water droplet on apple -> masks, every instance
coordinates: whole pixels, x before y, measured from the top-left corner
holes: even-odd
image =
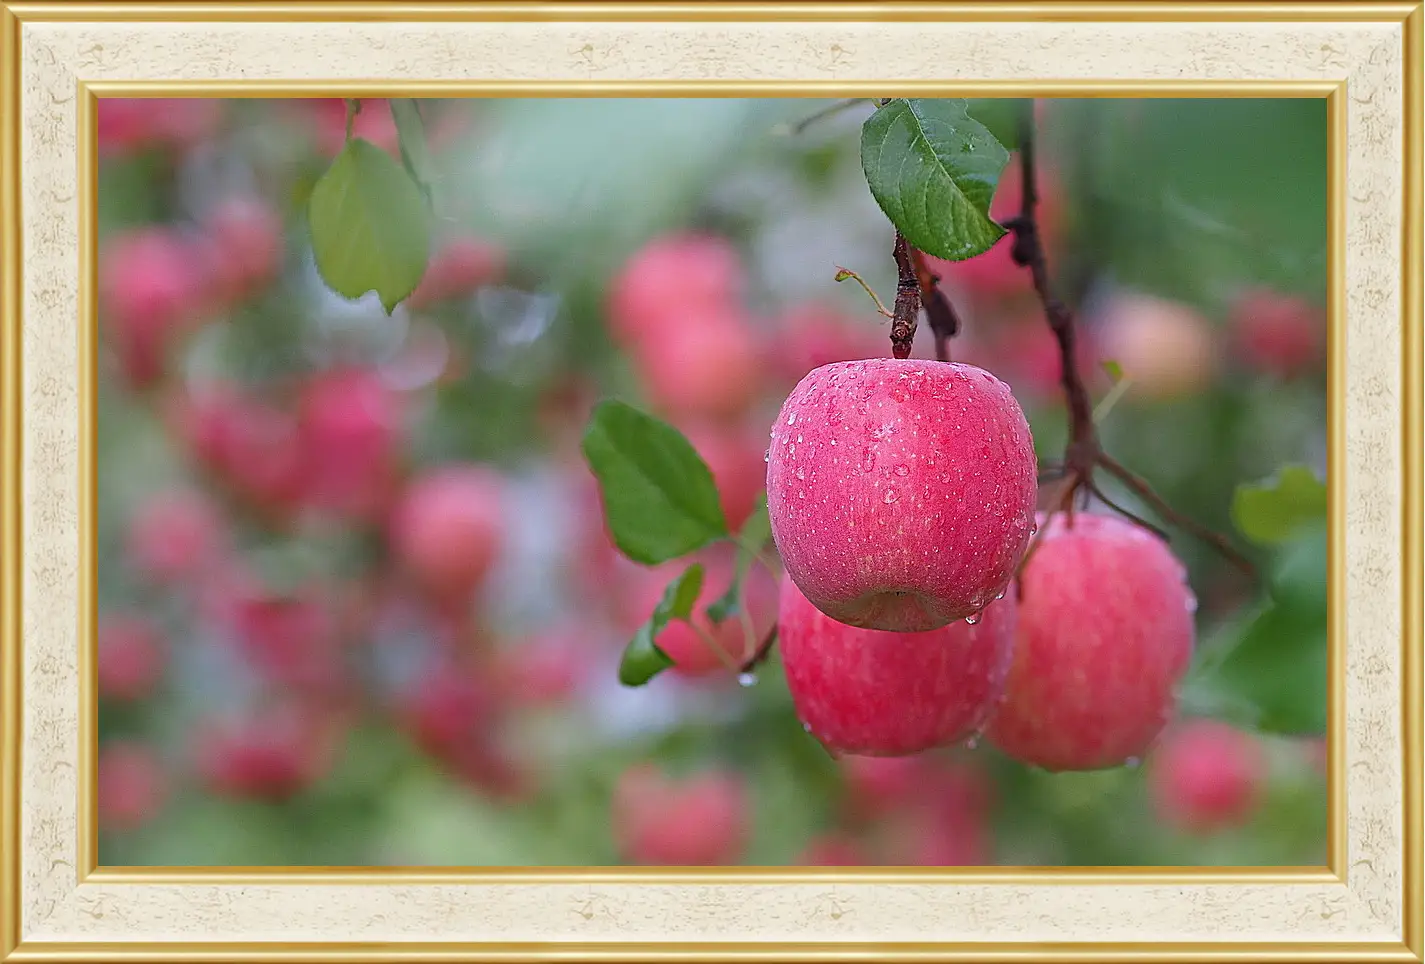
[[[980,620],[980,616],[978,613],[966,617],[964,622],[969,625],[976,625]]]
[[[907,465],[903,464],[900,464],[895,467],[894,471],[897,476],[906,477],[909,473],[909,469]]]
[[[743,672],[738,677],[738,682],[741,687],[748,688],[756,685],[758,681],[756,675],[750,672]]]
[[[788,425],[792,425],[795,424],[796,418],[796,413],[792,413],[788,415],[787,422]]]
[[[806,476],[805,469],[799,466],[796,472],[796,477],[800,480],[804,480]]]
[[[888,488],[885,492],[883,498],[884,503],[891,504],[897,500],[898,496],[895,490]]]
[[[873,470],[876,459],[874,452],[868,447],[863,450],[861,467],[864,472],[869,472]]]
[[[764,451],[764,463],[770,463],[770,449]]]
[[[1002,591],[995,595],[994,600],[997,601],[1001,600],[1005,597],[1006,593]]]

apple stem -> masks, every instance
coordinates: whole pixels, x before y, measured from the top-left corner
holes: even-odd
[[[1173,509],[1147,482],[1103,451],[1097,435],[1094,410],[1076,360],[1074,314],[1052,291],[1048,266],[1036,213],[1038,200],[1033,110],[1026,106],[1019,118],[1019,144],[1022,197],[1020,214],[1003,222],[1013,234],[1012,260],[1030,270],[1033,286],[1058,345],[1061,364],[1061,380],[1069,412],[1069,439],[1061,465],[1065,489],[1057,494],[1058,509],[1066,515],[1066,523],[1072,528],[1075,495],[1093,495],[1118,513],[1168,542],[1167,533],[1107,498],[1093,479],[1095,468],[1104,468],[1147,504],[1165,521],[1198,537],[1255,580],[1257,575],[1254,565],[1225,538]],[[1020,567],[1021,572],[1032,554],[1033,543]]]
[[[921,308],[921,289],[919,277],[912,262],[909,244],[901,233],[896,231],[893,253],[898,273],[897,289],[892,318],[890,337],[893,357],[900,359],[909,358]]]
[[[349,142],[352,138],[355,118],[360,112],[362,108],[362,102],[360,99],[348,98],[345,102],[346,109],[345,128],[345,140]]]

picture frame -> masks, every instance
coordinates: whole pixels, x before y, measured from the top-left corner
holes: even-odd
[[[1422,947],[1422,528],[1422,23],[1422,3],[923,2],[686,3],[252,3],[4,2],[0,2],[0,316],[0,876],[0,961],[356,961],[1269,960],[1422,961]],[[692,871],[620,868],[108,868],[97,866],[95,632],[96,104],[99,97],[474,96],[855,96],[872,94],[940,96],[1318,97],[1327,100],[1329,120],[1330,861],[1321,868],[729,868]]]

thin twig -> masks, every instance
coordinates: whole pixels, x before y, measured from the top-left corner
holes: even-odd
[[[1019,140],[1022,202],[1020,214],[1005,223],[1015,236],[1011,253],[1014,261],[1030,270],[1034,288],[1059,348],[1062,382],[1069,411],[1070,431],[1063,462],[1068,481],[1058,503],[1068,525],[1072,525],[1075,495],[1092,493],[1120,513],[1166,540],[1163,530],[1106,499],[1092,478],[1095,469],[1101,467],[1110,472],[1166,521],[1199,537],[1255,580],[1256,567],[1223,536],[1204,527],[1173,509],[1142,479],[1103,451],[1096,434],[1094,410],[1077,364],[1073,312],[1054,294],[1036,215],[1037,195],[1035,142],[1032,110],[1024,110],[1020,117]]]
[[[1250,577],[1256,579],[1256,569],[1252,562],[1232,546],[1225,537],[1201,525],[1194,520],[1176,511],[1152,489],[1147,482],[1107,454],[1099,453],[1099,464],[1117,478],[1141,499],[1150,505],[1157,514],[1174,525],[1191,533],[1204,542],[1210,545]]]
[[[859,284],[871,299],[875,302],[878,312],[887,318],[894,318],[893,313],[885,307],[880,298],[858,273],[838,265],[834,279],[838,283],[847,280],[854,280]]]
[[[769,655],[777,639],[777,627],[773,626],[754,651],[739,667],[739,673],[744,674],[754,671]]]
[[[872,100],[868,98],[848,98],[829,105],[807,116],[791,126],[790,131],[793,135],[799,135],[818,122],[831,117],[864,101]]]
[[[345,101],[346,110],[345,129],[345,140],[350,141],[353,135],[354,123],[356,116],[361,112],[362,106],[362,100],[348,97]]]
[[[1110,499],[1093,481],[1087,484],[1088,490],[1103,503],[1111,509],[1132,521],[1136,524],[1152,532],[1165,542],[1170,542],[1170,538],[1164,530]]]

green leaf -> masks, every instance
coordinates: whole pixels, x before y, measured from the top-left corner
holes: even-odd
[[[1210,690],[1230,705],[1251,706],[1251,718],[1242,717],[1236,721],[1266,732],[1288,735],[1317,735],[1325,732],[1327,707],[1328,661],[1326,621],[1304,617],[1298,611],[1279,605],[1270,607],[1243,629],[1239,639],[1208,679]]]
[[[1224,629],[1219,639],[1204,648],[1184,693],[1185,707],[1255,729],[1287,735],[1311,735],[1324,733],[1327,701],[1328,626],[1326,598],[1327,542],[1325,528],[1311,528],[1276,550],[1270,571],[1271,601],[1263,603],[1250,617]]]
[[[742,586],[750,569],[771,535],[770,521],[764,493],[760,500],[757,508],[744,523],[738,534],[738,549],[733,580],[724,595],[707,607],[706,614],[713,623],[720,623],[739,611]]]
[[[355,299],[374,289],[388,314],[415,289],[424,274],[429,251],[428,213],[419,187],[405,170],[384,151],[362,138],[353,138],[347,144],[312,190],[308,205],[311,240],[318,270],[325,283],[343,297]]]
[[[1102,361],[1102,368],[1115,385],[1123,379],[1123,371],[1121,365],[1117,362],[1112,360]]]
[[[974,98],[967,101],[967,110],[971,117],[983,124],[1002,145],[1011,150],[1018,149],[1020,120],[1024,112],[1033,110],[1033,100],[1009,98]]]
[[[1302,466],[1286,466],[1276,476],[1261,483],[1240,485],[1233,496],[1232,513],[1235,523],[1244,536],[1260,545],[1272,545],[1288,540],[1305,526],[1325,520],[1328,506],[1326,487],[1309,468]]]
[[[428,209],[432,203],[432,170],[425,137],[423,120],[417,100],[406,98],[392,98],[389,102],[393,118],[398,134],[402,164],[425,198]]]
[[[674,619],[688,620],[702,588],[705,569],[700,564],[691,566],[667,587],[647,622],[641,626],[625,649],[619,666],[619,680],[623,685],[633,687],[644,685],[659,673],[673,665],[672,659],[653,642],[666,626]]]
[[[668,424],[617,401],[604,401],[597,406],[582,439],[583,453],[598,480],[607,521],[616,546],[630,559],[650,566],[683,556],[729,534],[713,478],[705,463],[684,436]]]
[[[964,260],[985,252],[1007,232],[987,215],[999,179],[1010,155],[985,126],[969,115],[965,100],[896,99],[881,107],[866,121],[862,131],[862,162],[870,190],[883,211],[910,244],[933,256],[954,261]]]

